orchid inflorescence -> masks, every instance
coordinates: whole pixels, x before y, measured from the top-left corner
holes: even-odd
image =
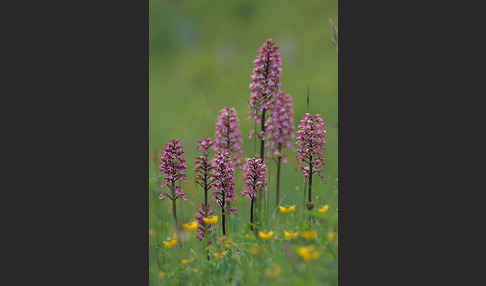
[[[176,183],[179,181],[186,181],[186,175],[185,173],[187,168],[181,143],[176,139],[172,139],[174,140],[169,141],[166,147],[161,156],[160,173],[167,176],[163,180],[161,187],[167,187],[172,191],[172,195],[166,192],[162,192],[158,198],[162,200],[167,197],[172,200],[177,200],[175,199],[181,198],[186,201],[187,200],[181,186],[177,186]]]
[[[196,221],[198,221],[198,230],[199,234],[196,238],[201,241],[205,236],[207,232],[212,232],[213,228],[210,224],[208,225],[204,222],[203,218],[214,214],[214,212],[208,203],[208,192],[211,188],[211,185],[209,181],[210,173],[212,169],[211,163],[209,159],[209,154],[210,150],[214,143],[214,142],[210,137],[199,140],[196,148],[198,152],[202,152],[202,154],[196,158],[195,163],[196,166],[194,170],[196,174],[196,183],[203,188],[204,192],[204,203],[201,203],[199,209],[196,214]]]
[[[181,197],[185,202],[187,199],[181,187],[175,184],[178,182],[186,180],[186,175],[185,173],[187,168],[183,150],[180,141],[174,138],[173,140],[169,141],[161,155],[160,172],[163,176],[165,176],[160,187],[167,187],[171,191],[171,195],[167,192],[162,192],[159,197],[160,201],[168,197],[172,202],[172,211],[176,226],[178,225],[176,207],[176,200]]]
[[[212,168],[210,178],[212,189],[213,189],[212,198],[221,209],[222,215],[222,221],[223,235],[226,235],[226,228],[225,221],[226,215],[237,214],[237,209],[229,206],[229,203],[236,200],[234,189],[235,189],[234,178],[234,169],[231,157],[228,152],[218,152],[212,162]]]
[[[272,97],[281,87],[280,79],[282,70],[280,53],[279,52],[279,47],[275,45],[275,42],[269,39],[257,50],[258,54],[254,61],[254,65],[250,87],[251,93],[249,105],[249,116],[259,124],[262,120],[261,116],[263,111],[269,108],[272,102]]]
[[[221,108],[218,118],[217,117],[215,136],[214,147],[213,147],[216,152],[228,152],[232,157],[234,166],[238,167],[242,164],[241,159],[243,152],[241,145],[243,142],[239,129],[238,124],[239,121],[236,109],[226,107],[222,109]]]
[[[240,195],[248,197],[250,204],[250,227],[253,231],[254,215],[254,201],[257,196],[258,192],[263,192],[266,190],[267,182],[267,171],[266,166],[262,159],[253,157],[255,158],[248,158],[244,166],[243,173],[243,180],[245,185],[245,189]]]
[[[299,124],[297,142],[298,147],[297,152],[297,159],[299,163],[299,169],[303,171],[303,175],[305,179],[309,179],[312,174],[319,174],[321,177],[322,166],[325,161],[322,151],[324,151],[324,147],[327,143],[326,136],[327,131],[320,115],[315,113],[314,117],[307,112]],[[311,170],[309,166],[313,168]]]
[[[323,155],[324,147],[327,143],[326,136],[327,131],[320,115],[315,113],[314,117],[307,112],[299,124],[298,129],[297,145],[298,145],[297,151],[298,169],[303,171],[304,180],[308,181],[308,198],[307,207],[310,211],[313,207],[312,198],[312,174],[318,174],[322,179],[322,168],[325,158]]]

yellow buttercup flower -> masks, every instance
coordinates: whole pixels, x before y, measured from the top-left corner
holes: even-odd
[[[216,257],[214,258],[222,258],[224,256],[224,252],[214,252],[214,254],[212,254]]]
[[[213,224],[217,223],[218,219],[218,216],[213,216],[211,217],[207,217],[209,218],[204,217],[203,220],[205,223],[209,224]]]
[[[301,235],[304,239],[311,240],[316,239],[317,237],[317,232],[315,231],[306,231],[301,234]]]
[[[189,258],[191,259],[182,259],[182,264],[184,264],[185,265],[194,261],[194,258]]]
[[[259,237],[264,240],[266,240],[271,239],[273,235],[273,231],[272,231],[265,233],[260,231],[259,233]]]
[[[335,237],[335,233],[333,232],[328,232],[327,237],[329,241],[333,241]]]
[[[322,213],[326,213],[328,211],[329,207],[327,204],[318,209],[318,212]]]
[[[170,248],[171,248],[177,244],[177,240],[175,239],[168,241],[164,241],[163,243],[165,247]]]
[[[318,258],[320,253],[315,250],[314,246],[310,245],[312,246],[303,247],[299,247],[297,250],[297,253],[300,257],[306,261],[319,259]]]
[[[290,232],[284,231],[284,234],[285,238],[292,239],[296,238],[298,234],[297,232]]]
[[[280,275],[281,271],[281,270],[280,266],[276,264],[271,268],[267,268],[265,271],[265,275],[269,277],[276,277]]]
[[[280,212],[283,213],[290,213],[295,211],[296,207],[297,206],[293,205],[288,207],[280,206],[279,205]]]
[[[188,224],[183,224],[183,228],[189,230],[193,230],[197,229],[198,225],[198,222],[196,221],[193,222]]]

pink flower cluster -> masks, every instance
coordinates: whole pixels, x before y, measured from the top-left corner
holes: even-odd
[[[187,200],[181,186],[175,186],[176,182],[181,181],[186,181],[186,175],[185,173],[187,168],[181,143],[176,139],[172,139],[174,140],[169,141],[161,155],[160,172],[162,176],[165,175],[165,176],[162,182],[161,187],[166,187],[172,190],[173,194],[169,194],[166,192],[162,192],[159,197],[160,201],[168,197],[172,200],[177,200],[175,199],[181,198],[186,201]]]
[[[199,234],[196,238],[200,241],[205,237],[206,233],[207,232],[211,232],[213,231],[213,227],[211,224],[207,225],[205,223],[203,219],[204,217],[208,217],[214,215],[214,212],[208,204],[207,209],[206,211],[205,205],[201,203],[199,209],[196,214],[196,221],[198,221],[198,227],[197,232],[198,230]]]
[[[296,156],[299,164],[298,168],[303,170],[304,179],[308,179],[313,174],[318,173],[322,179],[321,168],[325,160],[325,159],[322,153],[327,142],[326,137],[327,130],[325,128],[324,122],[319,114],[315,114],[314,117],[307,113],[301,121],[298,127],[297,145],[298,145]]]
[[[283,157],[282,148],[292,148],[293,146],[292,142],[294,138],[294,118],[292,98],[291,96],[280,91],[276,95],[273,105],[271,107],[271,114],[266,124],[266,128],[265,140],[269,146],[271,153],[272,154],[277,157]]]
[[[227,202],[235,201],[236,197],[234,191],[235,187],[234,178],[234,168],[232,163],[232,159],[228,152],[218,152],[212,162],[212,169],[210,177],[211,185],[213,189],[212,197],[213,201],[216,201],[219,207],[222,208],[224,213],[236,213],[236,208],[228,208]]]
[[[239,128],[238,123],[239,121],[236,109],[232,108],[225,107],[221,109],[216,123],[216,127],[214,147],[213,147],[216,152],[227,152],[232,155],[234,165],[238,168],[241,164],[241,158],[243,151],[241,145],[243,142]]]
[[[208,181],[211,168],[211,165],[209,161],[209,152],[214,142],[210,137],[198,140],[197,148],[196,146],[197,151],[202,152],[202,155],[196,157],[195,162],[195,166],[194,171],[196,174],[195,182],[199,185],[204,189],[207,190],[209,186],[207,183]]]
[[[259,123],[260,123],[260,115],[263,109],[268,109],[271,103],[273,95],[281,88],[280,78],[282,69],[281,64],[281,59],[278,46],[270,39],[269,39],[257,50],[258,54],[254,61],[254,65],[250,87],[251,93],[249,105],[249,116]]]
[[[255,198],[259,190],[264,191],[267,184],[267,171],[265,163],[258,157],[248,158],[244,166],[243,173],[243,180],[245,185],[245,189],[240,195],[248,197],[250,201]]]

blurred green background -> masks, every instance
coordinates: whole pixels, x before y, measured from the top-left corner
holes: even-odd
[[[157,178],[160,151],[170,139],[176,138],[181,141],[188,165],[188,181],[182,184],[189,201],[178,203],[178,215],[183,223],[192,221],[204,193],[194,185],[193,162],[197,153],[195,148],[198,139],[214,135],[216,118],[219,110],[226,106],[236,108],[240,121],[240,128],[244,142],[244,157],[253,156],[256,151],[253,139],[248,139],[248,133],[253,125],[247,118],[250,78],[256,51],[267,38],[272,38],[280,48],[282,60],[282,91],[293,95],[295,119],[296,126],[306,111],[306,87],[310,88],[310,113],[320,113],[325,121],[328,132],[327,160],[324,170],[324,179],[315,179],[313,185],[314,200],[320,205],[328,203],[330,207],[329,214],[337,217],[338,87],[338,69],[336,49],[331,46],[332,33],[328,18],[337,19],[337,0],[323,1],[316,0],[298,1],[254,1],[212,0],[174,1],[150,0],[150,66],[149,89],[149,119],[151,163],[150,167],[152,182]],[[303,207],[303,181],[301,172],[296,171],[295,152],[290,152],[288,164],[282,166],[281,197],[282,204],[296,204],[298,209]],[[158,181],[150,185],[150,229],[161,229],[164,223],[172,219],[169,209],[170,201],[160,201],[156,198],[161,191]],[[236,192],[239,198],[237,204],[240,215],[232,218],[232,229],[241,228],[248,218],[248,202],[239,196],[242,189],[242,170],[236,172]],[[269,190],[272,207],[275,197],[275,165],[270,159],[266,159],[269,170]],[[152,264],[151,271],[156,271]]]

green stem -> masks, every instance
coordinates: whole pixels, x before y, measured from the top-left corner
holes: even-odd
[[[280,196],[280,174],[281,160],[281,156],[278,157],[277,166],[277,174],[276,191],[276,204],[277,208],[279,206]]]
[[[172,182],[172,198],[173,196],[172,203],[172,211],[175,223],[176,229],[178,229],[178,224],[176,210],[176,201],[175,188],[175,184],[176,183]]]
[[[250,216],[250,230],[253,231],[254,229],[253,225],[254,221],[254,198],[251,198]]]
[[[223,192],[222,199],[222,228],[223,236],[227,235],[226,234],[226,227],[225,210],[225,196]]]

